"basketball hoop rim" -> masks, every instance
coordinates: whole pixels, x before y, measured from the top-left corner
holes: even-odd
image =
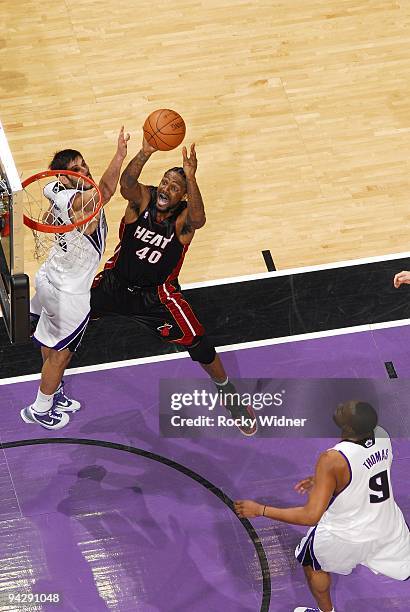
[[[64,233],[69,232],[85,224],[93,219],[98,213],[102,206],[102,195],[100,189],[93,179],[80,173],[69,170],[47,170],[35,174],[22,181],[22,187],[25,188],[37,180],[44,178],[61,175],[71,176],[79,178],[91,184],[96,189],[99,200],[95,210],[87,217],[77,222],[68,225],[58,226],[42,223],[32,218],[25,214],[23,214],[23,221],[26,226],[33,230],[45,233]]]

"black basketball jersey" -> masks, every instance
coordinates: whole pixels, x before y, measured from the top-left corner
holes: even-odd
[[[114,257],[107,263],[106,268],[115,268],[116,275],[126,284],[131,287],[136,286],[142,287],[160,285],[169,278],[175,279],[182,264],[187,247],[178,240],[175,229],[176,220],[187,204],[182,200],[171,216],[160,222],[156,222],[156,214],[157,188],[150,187],[150,201],[148,206],[139,216],[135,222],[129,224],[121,223],[120,236],[121,241],[117,248]]]

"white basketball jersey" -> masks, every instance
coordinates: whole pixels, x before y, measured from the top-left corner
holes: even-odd
[[[319,522],[325,529],[343,539],[358,542],[364,542],[400,534],[400,530],[408,531],[403,515],[395,502],[391,485],[390,472],[393,457],[391,442],[387,432],[380,427],[376,427],[373,438],[357,443],[343,440],[332,448],[342,454],[348,462],[351,476],[349,484],[337,495],[333,499]]]
[[[45,269],[47,278],[57,289],[73,294],[80,294],[89,292],[102,256],[104,252],[107,232],[107,226],[103,209],[98,218],[98,226],[92,234],[86,235],[80,230],[75,229],[70,232],[55,235],[55,241],[45,262],[42,267]],[[45,185],[44,194],[49,200],[52,207],[53,217],[63,224],[71,224],[70,209],[75,196],[81,190],[62,188],[60,182],[56,181]]]

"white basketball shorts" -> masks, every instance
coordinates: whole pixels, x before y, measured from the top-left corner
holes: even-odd
[[[354,542],[342,539],[329,532],[319,524],[311,528],[295,550],[295,556],[302,565],[310,565],[313,569],[347,575],[359,564],[367,567],[376,574],[380,573],[388,577],[399,580],[405,580],[410,577],[410,533],[404,521],[392,538],[386,539],[381,536],[377,541],[365,542]]]
[[[40,268],[36,275],[36,292],[30,303],[30,313],[33,319],[39,318],[32,338],[40,345],[60,351],[68,347],[73,353],[79,345],[88,323],[90,312],[90,292],[72,295],[58,290],[50,283],[43,268]]]

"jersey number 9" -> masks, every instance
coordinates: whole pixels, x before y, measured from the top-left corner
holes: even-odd
[[[373,476],[369,480],[369,488],[377,494],[370,493],[370,503],[380,503],[390,498],[390,491],[388,475],[387,470],[385,470]]]

